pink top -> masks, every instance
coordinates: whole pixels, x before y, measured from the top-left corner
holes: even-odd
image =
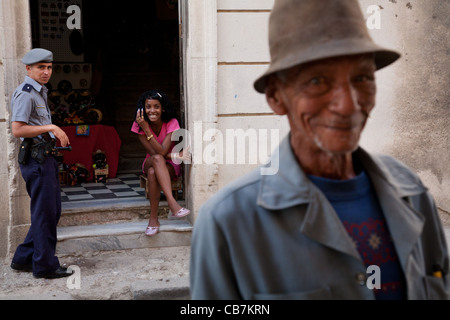
[[[179,123],[178,123],[177,119],[173,118],[173,119],[166,123],[164,121],[159,135],[156,135],[150,127],[151,132],[159,143],[162,144],[163,141],[168,134],[177,130],[180,129]],[[139,125],[135,120],[132,126],[131,131],[138,134],[145,135],[145,132],[141,130]],[[171,160],[165,160],[172,165],[175,170],[176,175],[178,178],[181,174],[181,165],[177,165]],[[142,166],[143,170],[145,161],[150,155],[147,153],[146,157]],[[169,153],[170,153],[175,145],[173,141]]]

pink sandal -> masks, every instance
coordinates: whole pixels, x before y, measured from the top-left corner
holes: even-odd
[[[174,217],[179,218],[186,216],[190,214],[190,210],[189,210],[185,208],[181,208],[175,215],[174,213]]]
[[[146,236],[152,236],[158,233],[159,231],[159,226],[155,227],[147,226],[149,227],[147,227],[145,232]]]

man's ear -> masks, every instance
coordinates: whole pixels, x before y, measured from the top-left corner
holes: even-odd
[[[267,79],[265,92],[266,98],[266,100],[269,105],[274,112],[279,115],[283,115],[287,114],[287,110],[281,95],[281,93],[279,90],[279,79],[272,75],[269,75]]]

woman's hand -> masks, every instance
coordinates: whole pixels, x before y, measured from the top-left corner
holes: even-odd
[[[192,155],[189,151],[189,146],[183,150],[178,153],[171,153],[170,156],[171,160],[175,163],[177,164],[181,164],[182,162],[186,164],[191,164],[192,160]]]
[[[190,147],[188,145],[184,150],[180,151],[179,155],[179,159],[185,163],[190,164],[192,160],[192,155],[190,151],[189,152]]]
[[[147,123],[145,119],[144,118],[144,113],[143,109],[138,109],[136,116],[136,121],[142,129],[144,123]]]

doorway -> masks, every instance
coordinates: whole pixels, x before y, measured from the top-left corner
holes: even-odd
[[[55,57],[53,78],[57,79],[58,83],[54,81],[50,86],[50,91],[65,90],[65,97],[71,94],[67,87],[73,91],[88,92],[94,102],[93,109],[98,110],[100,115],[92,121],[98,120],[100,124],[114,127],[121,141],[117,174],[140,172],[145,151],[134,134],[130,130],[134,118],[137,100],[142,93],[150,89],[158,89],[166,93],[176,108],[180,110],[180,66],[178,0],[150,0],[144,1],[130,0],[117,4],[108,1],[64,0],[30,0],[30,4],[33,47],[44,47],[43,43],[55,46],[56,50],[66,47],[66,53],[58,53]],[[81,14],[81,29],[68,30],[65,23],[71,14],[66,12],[69,5],[77,5]],[[82,89],[75,77],[75,71],[90,68],[90,76]],[[64,87],[60,85],[61,79],[55,76],[55,67],[61,64],[61,74],[67,77]],[[68,113],[87,107],[73,105],[73,100],[66,103]],[[65,118],[55,118],[62,125],[75,125]],[[184,114],[179,111],[180,126],[184,128]],[[72,66],[71,70],[64,70],[67,65]],[[58,102],[64,98],[59,97]]]

